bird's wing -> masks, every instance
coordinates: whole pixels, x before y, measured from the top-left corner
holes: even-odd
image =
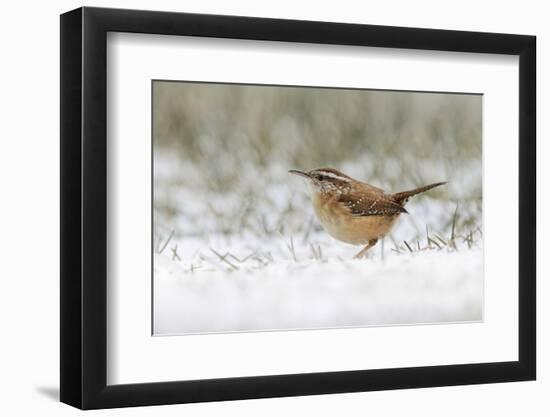
[[[361,216],[384,215],[392,216],[402,213],[407,213],[406,209],[399,204],[389,199],[383,194],[378,194],[362,193],[361,195],[353,194],[343,194],[339,196],[338,201],[351,211],[352,216]]]

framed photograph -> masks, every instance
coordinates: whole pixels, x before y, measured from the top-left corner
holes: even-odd
[[[61,401],[85,409],[534,380],[536,372],[535,36],[225,16],[93,8],[82,8],[61,15]]]

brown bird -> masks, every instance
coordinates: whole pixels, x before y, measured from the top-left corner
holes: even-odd
[[[319,220],[326,231],[337,240],[356,245],[366,245],[363,249],[355,255],[355,258],[363,258],[368,250],[376,244],[378,240],[388,234],[401,213],[408,213],[404,206],[410,197],[447,183],[441,182],[428,185],[411,190],[391,194],[387,194],[381,189],[364,182],[359,181],[333,168],[322,168],[305,172],[297,170],[290,170],[289,172],[306,178],[310,189],[314,210]]]

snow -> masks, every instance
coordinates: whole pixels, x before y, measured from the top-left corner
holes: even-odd
[[[154,333],[158,335],[200,333],[323,328],[355,326],[371,326],[481,321],[483,316],[483,251],[481,247],[462,248],[457,251],[445,248],[398,254],[394,252],[381,257],[382,251],[366,260],[352,260],[353,247],[336,248],[337,254],[330,252],[318,259],[313,259],[312,249],[296,245],[294,253],[297,259],[287,247],[287,257],[275,255],[273,261],[261,255],[245,257],[244,253],[234,258],[223,251],[185,261],[174,260],[166,254],[155,254]],[[221,260],[225,254],[228,262]]]
[[[154,225],[154,335],[161,335],[399,325],[472,322],[483,320],[483,242],[481,216],[481,163],[465,161],[452,165],[426,160],[418,164],[417,182],[408,184],[388,174],[399,170],[387,160],[387,183],[373,182],[389,190],[401,191],[421,184],[454,178],[450,183],[431,192],[411,199],[406,208],[410,214],[401,216],[390,234],[370,250],[368,259],[354,260],[352,256],[361,249],[332,239],[318,224],[302,181],[288,174],[289,165],[272,162],[258,173],[258,168],[240,161],[238,179],[226,180],[233,187],[210,183],[201,164],[183,163],[179,157],[155,152]],[[357,160],[343,164],[344,171],[358,178],[369,178],[369,168],[376,165],[366,157],[361,155]]]
[[[482,96],[473,95],[270,87],[160,82],[155,84],[153,163],[154,331],[155,335],[203,333],[467,322],[483,320],[482,140]],[[332,239],[317,221],[303,180],[288,173],[290,169],[308,170],[329,166],[392,193],[446,180],[447,184],[411,199],[389,235],[369,251],[367,260],[354,260],[352,256],[361,249]]]

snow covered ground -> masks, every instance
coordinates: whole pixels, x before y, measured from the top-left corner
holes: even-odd
[[[156,334],[174,334],[478,321],[483,319],[483,254],[481,132],[481,96],[357,90],[315,89],[159,82],[154,86],[154,330]],[[449,183],[413,198],[389,235],[369,251],[368,260],[352,260],[358,248],[334,240],[322,229],[314,214],[303,180],[287,173],[289,169],[307,170],[330,166],[393,193],[440,181]]]
[[[351,259],[357,248],[339,243],[321,235],[316,240],[316,246],[297,240],[287,241],[284,236],[262,243],[249,238],[238,241],[219,236],[201,250],[196,250],[202,243],[193,239],[184,239],[173,246],[178,245],[178,253],[168,250],[154,256],[154,332],[159,335],[174,334],[296,329],[476,321],[483,320],[483,251],[480,241],[470,245],[462,239],[456,239],[456,249],[445,245],[436,238],[427,245],[423,242],[420,251],[411,243],[410,251],[404,244],[397,249],[388,247],[388,243],[375,248],[367,260]]]
[[[442,232],[434,226],[428,226],[428,235],[420,236],[415,225],[431,213],[433,221],[445,223],[445,213],[454,213],[454,207],[427,198],[423,204],[411,205],[411,215],[402,216],[393,234],[373,248],[365,261],[352,259],[358,248],[338,242],[313,226],[306,226],[301,234],[271,233],[263,238],[251,232],[236,234],[212,233],[207,235],[171,237],[154,257],[154,334],[176,334],[362,326],[475,321],[482,320],[483,302],[483,249],[481,228],[449,240],[448,231]]]

